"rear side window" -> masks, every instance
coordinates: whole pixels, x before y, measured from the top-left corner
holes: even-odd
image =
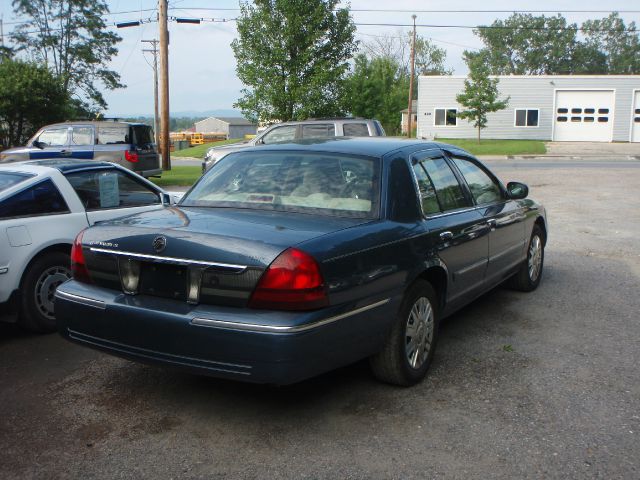
[[[345,123],[343,126],[343,130],[344,136],[359,137],[365,136],[369,136],[369,133],[367,125],[363,123]]]
[[[130,144],[131,142],[129,127],[127,126],[98,126],[98,144],[102,145],[117,144]]]
[[[302,125],[302,138],[326,138],[335,136],[335,128],[334,124],[315,124],[311,125]]]
[[[64,199],[50,178],[11,196],[0,203],[0,219],[56,214],[68,213],[69,209]]]
[[[90,126],[76,126],[72,128],[71,136],[71,140],[70,144],[73,145],[80,146],[93,145],[93,128]]]
[[[161,204],[161,199],[159,193],[148,186],[139,183],[123,172],[114,169],[112,170],[94,170],[71,173],[66,176],[86,210],[95,210],[134,207]]]
[[[28,175],[11,172],[0,172],[0,192],[1,192],[20,183],[21,182],[31,177],[31,175]]]
[[[448,211],[469,206],[462,189],[458,181],[453,172],[443,157],[437,157],[435,158],[428,158],[418,163],[415,167],[419,167],[424,170],[424,174],[429,180],[435,190],[435,203],[430,199],[426,209],[423,201],[424,214],[434,213],[438,211]]]

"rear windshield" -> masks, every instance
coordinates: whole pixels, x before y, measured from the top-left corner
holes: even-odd
[[[34,175],[23,174],[12,172],[0,172],[0,192],[12,187],[29,178]]]
[[[134,141],[137,146],[142,146],[154,143],[154,137],[153,130],[150,126],[142,125],[131,126],[134,133]]]
[[[242,152],[226,156],[209,171],[179,203],[183,206],[221,207],[285,211],[331,216],[339,216],[359,218],[372,218],[377,216],[379,199],[379,160],[374,158],[315,152]]]

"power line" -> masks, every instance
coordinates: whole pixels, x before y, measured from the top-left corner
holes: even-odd
[[[483,13],[617,13],[640,13],[640,10],[591,10],[567,9],[528,10],[524,9],[498,10],[451,9],[453,10],[441,9],[419,9],[415,10],[409,9],[382,9],[350,8],[350,12],[391,13]],[[180,7],[180,10],[220,11],[240,11],[240,8],[206,7]],[[334,9],[335,12],[343,9]],[[168,9],[173,11],[173,8]]]

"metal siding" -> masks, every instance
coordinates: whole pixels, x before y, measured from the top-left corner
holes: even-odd
[[[640,89],[640,76],[594,76],[590,77],[570,76],[499,76],[500,99],[510,96],[509,105],[505,110],[489,114],[487,128],[483,129],[481,134],[483,138],[551,140],[554,117],[554,107],[555,89],[615,89],[615,104],[613,134],[613,141],[629,141],[631,120],[630,116],[633,99],[633,89]],[[454,76],[420,76],[418,84],[418,136],[425,138],[474,138],[478,131],[466,120],[458,119],[458,127],[434,127],[434,108],[461,108],[454,98],[464,90],[464,77]],[[515,127],[515,109],[528,108],[539,109],[539,127]]]
[[[243,138],[247,135],[255,135],[257,132],[257,126],[241,126],[231,125],[229,128],[229,135],[228,133],[229,138]]]
[[[200,132],[205,133],[209,132],[212,133],[222,133],[229,134],[229,124],[214,117],[211,117],[197,122],[196,121],[195,126],[196,132]]]

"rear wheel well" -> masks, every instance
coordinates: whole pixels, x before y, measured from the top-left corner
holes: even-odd
[[[447,274],[443,267],[430,267],[418,277],[429,282],[435,291],[438,299],[439,307],[440,312],[441,312],[445,304],[447,284]]]
[[[25,274],[36,260],[47,253],[56,252],[66,253],[64,254],[70,255],[72,246],[71,244],[66,244],[63,243],[51,245],[38,252],[29,262],[24,269],[20,283],[20,289],[23,283]]]

